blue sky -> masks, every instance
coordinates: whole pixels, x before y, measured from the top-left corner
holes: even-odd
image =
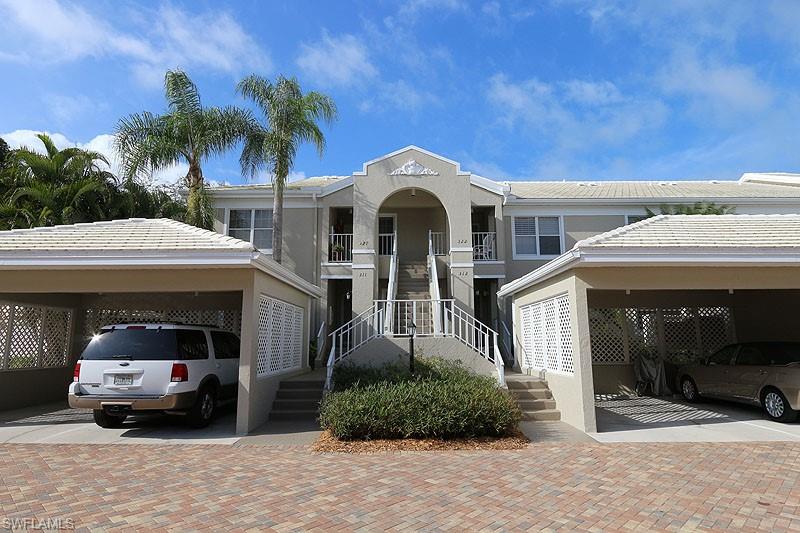
[[[205,105],[244,104],[234,93],[235,82],[252,71],[270,77],[280,73],[297,76],[305,88],[328,92],[339,105],[340,120],[326,131],[329,146],[322,160],[310,148],[300,151],[294,177],[328,174],[345,175],[360,168],[363,162],[412,143],[460,161],[465,169],[496,179],[654,179],[735,178],[745,171],[800,171],[800,0],[648,2],[559,0],[533,2],[440,0],[279,2],[241,1],[150,2],[41,0],[0,0],[0,133],[10,144],[31,143],[31,131],[49,131],[62,144],[78,144],[108,152],[116,120],[132,111],[163,111],[162,80],[166,68],[184,68],[199,86]],[[207,179],[242,183],[235,149],[228,156],[209,161],[204,168]],[[157,176],[169,182],[183,171],[176,167]]]

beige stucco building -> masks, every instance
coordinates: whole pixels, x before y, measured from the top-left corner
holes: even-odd
[[[291,183],[286,193],[283,249],[284,265],[305,279],[321,287],[323,295],[314,314],[314,327],[329,333],[369,308],[375,300],[434,297],[434,287],[425,288],[413,274],[426,279],[431,275],[426,260],[430,250],[436,259],[439,294],[500,334],[500,347],[509,360],[512,352],[510,304],[499,305],[496,293],[503,285],[532,272],[573,247],[579,241],[644,218],[648,209],[657,213],[663,204],[677,205],[710,202],[731,207],[738,214],[796,213],[800,207],[800,190],[786,174],[746,175],[737,181],[663,181],[597,182],[497,181],[465,171],[459,163],[417,147],[410,146],[368,162],[351,175],[314,177]],[[270,184],[214,187],[215,231],[249,240],[270,254],[272,193]],[[399,281],[392,287],[391,259],[396,241]]]

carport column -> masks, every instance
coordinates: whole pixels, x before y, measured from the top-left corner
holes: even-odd
[[[255,274],[253,274],[247,287],[244,288],[242,296],[242,310],[239,379],[237,412],[236,419],[236,434],[245,435],[250,431],[251,393],[254,389],[257,376],[258,326],[259,294],[255,289]]]
[[[572,277],[573,285],[570,291],[570,304],[572,315],[573,347],[574,353],[575,376],[578,381],[581,390],[584,419],[584,430],[588,432],[597,432],[595,408],[589,322],[588,285],[576,275]]]

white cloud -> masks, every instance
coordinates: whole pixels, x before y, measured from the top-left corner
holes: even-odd
[[[75,60],[85,57],[122,57],[130,61],[130,67],[137,80],[147,86],[161,86],[165,69],[179,67],[187,69],[198,67],[230,74],[238,74],[250,70],[271,70],[270,57],[241,26],[227,13],[211,12],[192,14],[170,5],[165,5],[154,11],[142,11],[129,18],[139,27],[132,33],[125,32],[77,5],[57,0],[44,0],[36,3],[23,0],[0,0],[0,29],[4,34],[0,59],[32,62],[56,63]],[[121,9],[115,13],[126,13]]]
[[[303,44],[296,64],[310,77],[319,84],[329,86],[341,86],[345,87],[360,84],[376,76],[378,71],[370,61],[367,49],[363,42],[354,36],[347,34],[337,37],[330,36],[327,32],[323,32],[321,41],[313,44]]]
[[[121,167],[113,146],[114,136],[110,134],[99,134],[85,143],[75,142],[67,138],[64,134],[57,132],[45,132],[21,129],[6,133],[0,133],[0,135],[8,144],[12,148],[26,147],[34,151],[43,152],[44,148],[40,140],[35,135],[39,133],[45,133],[50,136],[56,146],[60,149],[76,146],[86,150],[96,151],[105,156],[109,163],[109,169],[117,176],[122,175]],[[154,173],[151,177],[152,181],[157,184],[173,185],[184,177],[188,171],[188,164],[181,163]]]
[[[398,80],[391,82],[383,82],[375,86],[374,90],[369,91],[373,96],[364,100],[359,104],[359,110],[363,113],[368,113],[390,109],[397,109],[415,114],[426,104],[438,104],[439,100],[434,94],[419,90],[412,84],[404,80]]]
[[[694,49],[687,48],[675,51],[670,62],[660,70],[657,78],[663,90],[668,93],[684,95],[689,97],[693,113],[705,115],[710,111],[719,119],[725,121],[736,120],[741,113],[760,113],[767,109],[774,99],[774,91],[767,83],[760,79],[753,68],[745,65],[725,63],[719,60],[701,59]]]
[[[468,4],[462,0],[406,0],[397,11],[399,15],[405,17],[413,17],[426,10],[434,10],[439,12],[450,11],[464,11],[468,10]]]
[[[561,149],[580,150],[594,146],[598,143],[606,145],[617,145],[625,142],[645,130],[660,126],[666,116],[666,110],[662,103],[656,100],[646,100],[623,97],[611,82],[589,82],[582,80],[570,80],[551,84],[535,79],[513,82],[505,74],[497,74],[489,80],[488,99],[498,113],[500,121],[509,127],[520,126],[546,136],[545,140],[552,142]],[[577,98],[581,98],[581,103],[590,105],[575,106],[569,105]]]

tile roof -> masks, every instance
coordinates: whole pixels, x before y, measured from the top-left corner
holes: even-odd
[[[780,215],[661,215],[632,224],[577,242],[574,249],[581,251],[621,249],[626,250],[664,248],[690,250],[699,250],[711,253],[719,249],[758,249],[775,250],[779,249],[800,250],[800,214],[782,214]]]
[[[704,199],[779,198],[800,198],[800,188],[786,185],[733,181],[610,181],[584,182],[512,182],[508,182],[511,189],[511,194],[521,198],[531,199],[536,198],[551,199],[605,199],[650,198],[654,199],[681,198]]]
[[[674,265],[749,266],[759,268],[771,265],[800,265],[800,214],[777,215],[661,215],[603,233],[577,242],[574,247],[558,257],[502,287],[497,296],[504,297],[537,284],[580,265],[639,266]]]
[[[287,182],[286,190],[298,190],[308,188],[317,188],[324,187],[348,177],[346,176],[318,176],[314,177],[310,177],[295,181]],[[272,190],[272,183],[265,184],[253,184],[231,185],[222,185],[209,188],[212,192],[218,190]]]
[[[27,252],[71,252],[71,253],[107,251],[176,252],[253,252],[254,248],[250,243],[210,231],[201,229],[170,219],[124,219],[111,221],[4,231],[0,231],[0,254]]]

